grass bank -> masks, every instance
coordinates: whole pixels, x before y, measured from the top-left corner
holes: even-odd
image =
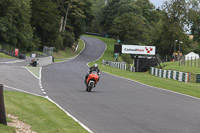
[[[22,121],[32,126],[32,130],[41,133],[53,133],[57,132],[64,133],[77,133],[82,132],[80,133],[88,132],[84,129],[76,122],[70,117],[69,117],[61,110],[54,104],[50,102],[46,99],[41,97],[31,95],[18,92],[8,91],[4,91],[4,95],[5,103],[6,113],[12,114],[18,117]],[[55,53],[55,55],[59,55],[56,59],[64,58],[64,60],[67,58],[72,57],[80,53],[84,47],[84,43],[80,40],[79,47],[77,51],[78,52],[72,52],[72,50],[66,51],[60,51],[63,55],[59,53]],[[5,133],[11,133],[15,132],[15,128],[3,125],[0,124],[0,132]],[[27,68],[31,71],[39,78],[39,68],[35,67],[29,67]],[[5,55],[0,53],[0,58],[12,58],[12,57]],[[27,54],[28,57],[31,54]],[[42,53],[38,52],[36,52],[40,54]],[[63,61],[62,59],[59,61]]]
[[[168,62],[164,64],[168,65],[162,69],[169,70],[173,70],[177,71],[186,72],[194,73],[195,74],[200,73],[200,68],[196,67],[195,68],[194,62],[193,60],[193,64],[191,67],[191,63],[188,67],[187,64],[187,62],[185,66],[184,65],[180,65],[179,67],[179,62],[178,61],[176,62]]]
[[[198,97],[200,98],[200,84],[192,83],[187,83],[176,81],[171,79],[167,79],[161,78],[154,76],[147,72],[145,73],[140,72],[134,73],[107,66],[103,65],[102,62],[103,58],[105,60],[113,60],[114,62],[114,51],[113,53],[114,48],[114,44],[116,44],[116,41],[113,39],[101,37],[93,36],[88,36],[90,37],[97,38],[101,40],[106,43],[107,47],[107,49],[101,59],[95,62],[88,64],[91,65],[94,63],[98,63],[99,65],[100,70],[103,71],[122,77],[138,81],[145,84],[161,88],[177,92],[193,96]],[[169,67],[169,64],[168,65]]]
[[[57,132],[64,133],[82,133],[87,132],[86,130],[82,128],[79,124],[69,117],[61,110],[54,104],[50,102],[46,99],[45,98],[31,95],[18,92],[6,91],[4,91],[4,95],[5,103],[6,113],[12,114],[19,117],[19,121],[20,120],[32,126],[31,130],[36,131],[39,133],[53,133]],[[14,132],[14,128],[2,125],[0,125],[0,131],[4,133],[12,133]]]
[[[9,56],[2,53],[0,53],[0,58],[3,59],[17,59],[15,57]]]
[[[83,49],[84,48],[84,44],[82,40],[79,39],[79,45],[77,51],[75,52],[76,51],[71,48],[66,48],[65,50],[61,50],[57,52],[54,52],[53,54],[55,63],[56,62],[58,62],[67,60],[67,59],[75,56],[80,53]]]

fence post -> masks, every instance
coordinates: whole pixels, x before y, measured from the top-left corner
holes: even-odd
[[[200,59],[199,57],[198,66],[200,69]]]
[[[185,62],[186,58],[184,54],[184,65],[185,67]]]
[[[3,86],[4,85],[0,84],[0,123],[6,125],[7,125],[6,115],[4,103],[3,90]]]

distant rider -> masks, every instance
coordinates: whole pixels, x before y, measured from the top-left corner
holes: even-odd
[[[86,76],[85,77],[85,85],[87,81],[87,79],[90,73],[92,73],[92,71],[96,71],[98,73],[99,79],[100,77],[100,70],[98,68],[98,64],[95,63],[94,65],[90,67]],[[98,79],[98,81],[99,81],[99,80]]]

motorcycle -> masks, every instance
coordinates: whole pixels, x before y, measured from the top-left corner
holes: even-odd
[[[99,76],[97,72],[96,71],[92,71],[88,76],[87,82],[85,83],[87,83],[86,86],[86,90],[87,92],[91,92],[92,88],[94,88],[96,85],[99,79]]]

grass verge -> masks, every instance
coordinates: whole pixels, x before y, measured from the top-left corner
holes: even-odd
[[[169,62],[165,63],[168,65],[162,69],[171,70],[172,70],[184,72],[194,73],[195,74],[200,73],[200,68],[196,67],[194,67],[194,62],[193,60],[193,64],[192,68],[190,63],[190,66],[187,66],[187,63],[184,67],[184,65],[181,66],[180,64],[180,67],[178,62]]]
[[[31,95],[18,92],[8,91],[4,91],[5,106],[6,110],[7,113],[12,114],[19,117],[19,121],[20,120],[32,126],[31,130],[41,133],[53,133],[58,132],[62,133],[66,132],[73,133],[87,132],[86,130],[82,128],[79,124],[69,117],[61,110],[54,104],[50,102],[46,99],[41,97]],[[13,133],[14,128],[6,126],[0,126],[0,131],[2,131],[8,133]]]
[[[40,70],[41,68],[40,67],[36,67],[26,66],[25,68],[32,72],[38,79],[41,78],[40,75]]]
[[[17,59],[15,57],[9,56],[2,53],[0,53],[0,58],[3,59]]]
[[[200,84],[192,83],[187,83],[176,81],[171,79],[167,79],[161,78],[154,76],[147,72],[146,73],[142,73],[140,72],[134,73],[107,66],[103,65],[102,62],[103,58],[105,60],[113,60],[114,62],[114,55],[113,57],[114,51],[113,53],[114,48],[114,44],[117,42],[113,39],[111,39],[102,37],[92,36],[88,36],[90,37],[97,38],[103,41],[107,44],[107,49],[101,59],[95,62],[91,63],[88,64],[91,65],[94,63],[98,63],[99,65],[100,70],[112,74],[122,77],[137,81],[142,83],[160,88],[161,88],[177,92],[189,95],[200,98]]]
[[[77,55],[83,50],[84,46],[84,45],[83,41],[79,39],[79,46],[76,52],[71,48],[67,48],[64,50],[63,50],[56,52],[53,53],[54,58],[54,62],[59,62],[67,60],[69,58],[73,57]]]
[[[0,124],[0,129],[1,133],[15,133],[15,128],[14,127],[10,127],[5,125]]]

